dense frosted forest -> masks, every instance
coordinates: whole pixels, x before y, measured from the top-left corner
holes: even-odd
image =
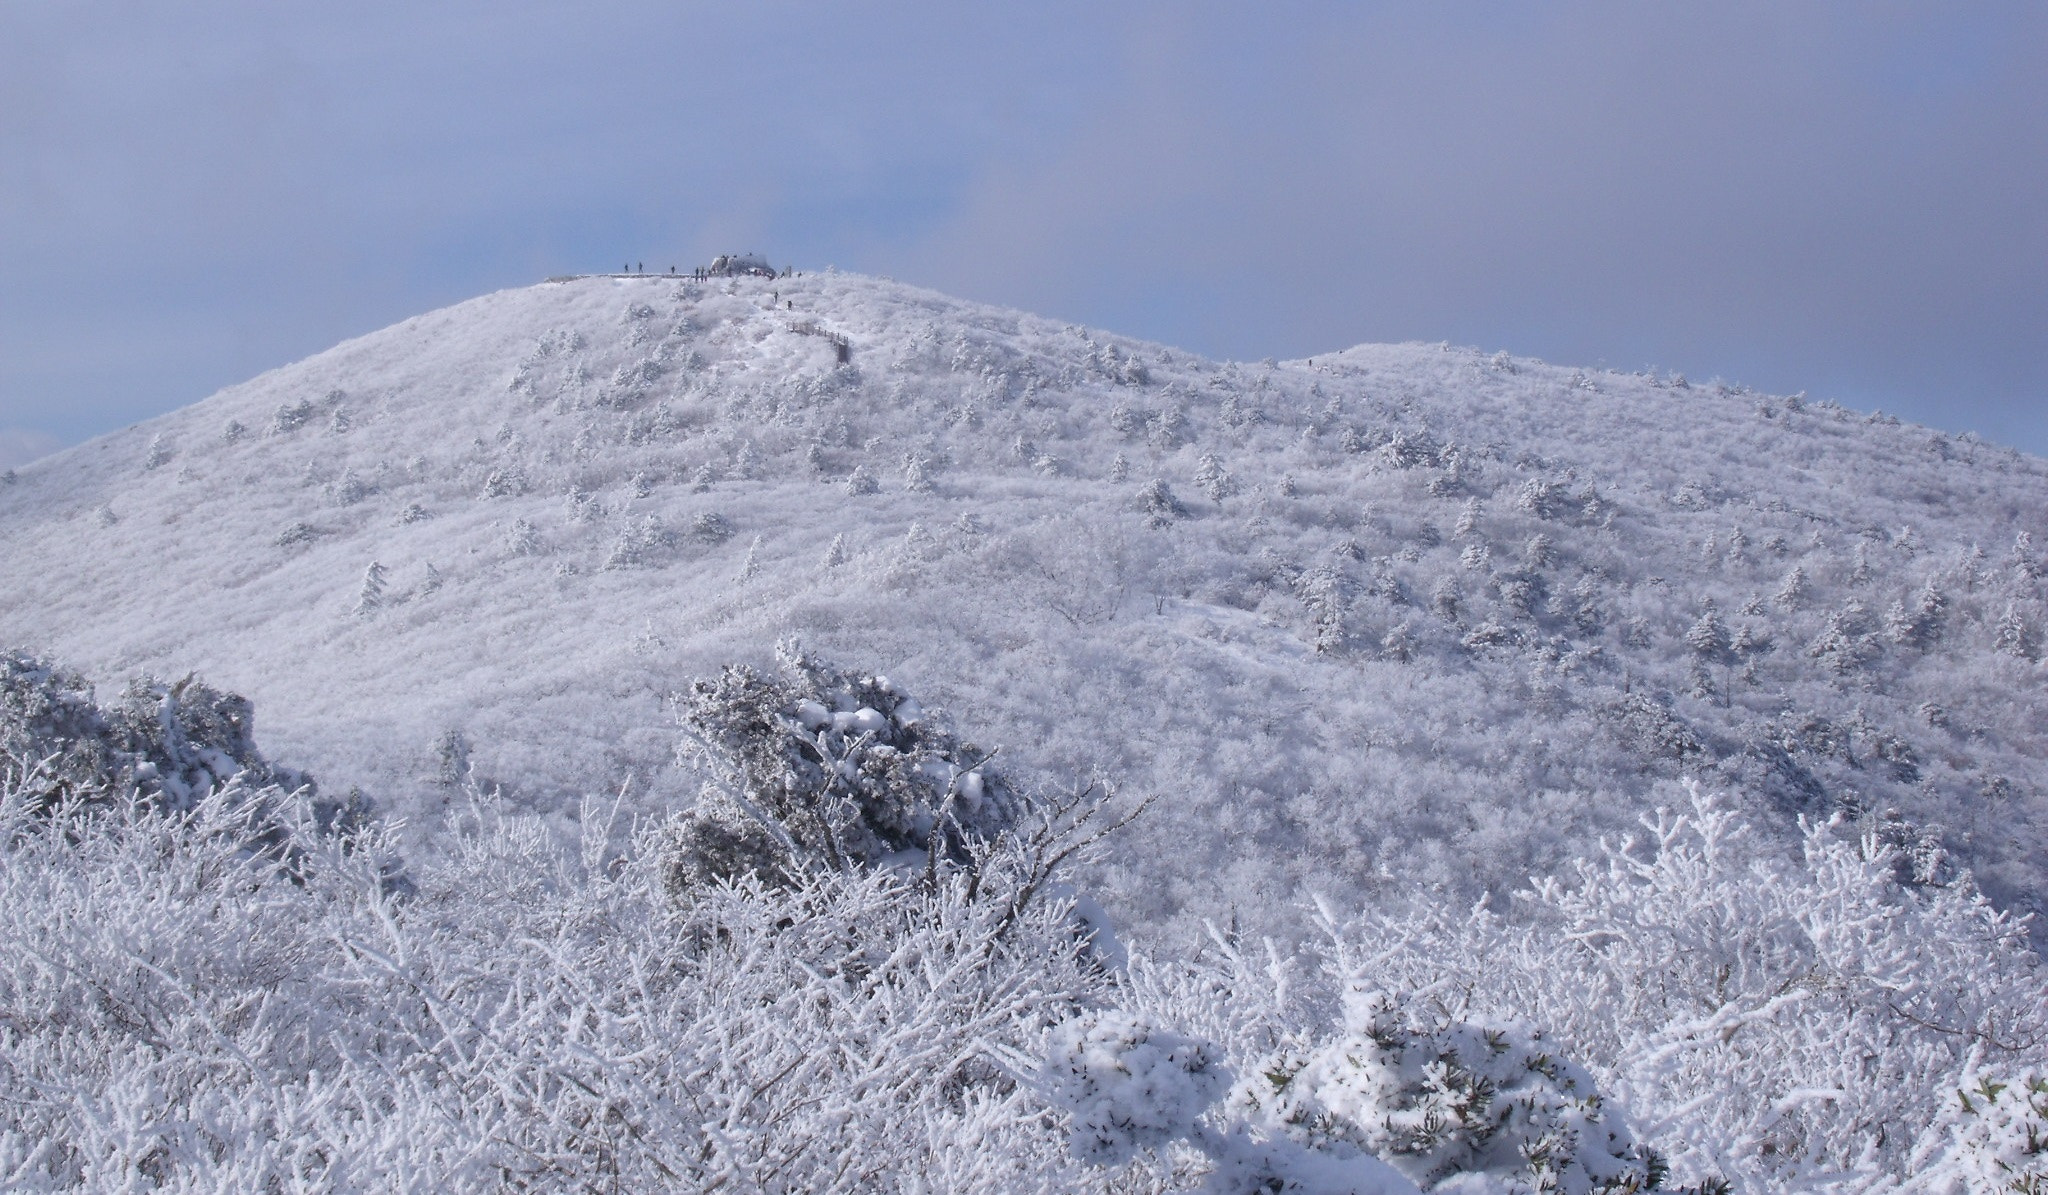
[[[1447,345],[1366,346],[1298,362],[1226,363],[860,276],[575,278],[489,296],[411,320],[0,478],[0,739],[7,860],[0,926],[0,1174],[19,1189],[558,1190],[2030,1191],[2048,1178],[2048,1008],[2029,918],[2048,890],[2042,668],[2048,465],[2004,448],[1817,401],[1659,373],[1577,370]]]

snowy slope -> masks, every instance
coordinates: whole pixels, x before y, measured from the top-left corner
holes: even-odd
[[[255,699],[266,753],[431,828],[465,763],[530,807],[573,817],[578,793],[632,781],[644,807],[690,797],[665,696],[729,660],[764,662],[783,635],[847,666],[885,671],[1023,775],[1065,782],[1097,773],[1165,797],[1096,881],[1127,924],[1163,930],[1197,916],[1283,923],[1304,887],[1356,902],[1392,876],[1471,892],[1548,869],[1586,837],[1625,830],[1683,774],[1737,791],[1776,825],[1845,808],[1913,844],[1929,877],[1959,860],[2003,903],[2041,903],[2048,767],[2039,663],[2044,572],[2027,537],[2048,515],[2048,465],[2009,450],[1822,405],[1662,377],[1578,371],[1442,346],[1365,346],[1297,363],[1228,364],[866,277],[811,275],[773,279],[588,278],[501,292],[407,321],[13,473],[0,495],[0,635],[113,685],[136,673],[201,676]]]

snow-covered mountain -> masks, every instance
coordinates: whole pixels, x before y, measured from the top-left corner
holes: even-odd
[[[816,656],[888,675],[1023,777],[1061,784],[1095,775],[1162,796],[1094,880],[1106,903],[1134,932],[1173,933],[1204,917],[1281,926],[1307,890],[1355,904],[1396,878],[1469,894],[1549,870],[1594,836],[1628,830],[1686,774],[1728,791],[1773,826],[1845,808],[1907,846],[1924,882],[1966,865],[2001,904],[2038,908],[2048,887],[2048,706],[2037,661],[2047,589],[2030,535],[2048,515],[2048,464],[2004,448],[1813,402],[1657,375],[1578,370],[1443,345],[1364,346],[1296,362],[1227,363],[863,276],[590,277],[501,292],[412,319],[6,475],[0,493],[0,637],[114,685],[137,673],[201,677],[254,699],[266,752],[429,829],[468,766],[524,807],[570,820],[584,792],[628,783],[642,808],[691,799],[668,695],[729,661],[763,662],[790,635]]]

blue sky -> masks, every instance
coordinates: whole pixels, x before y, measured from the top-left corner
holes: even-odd
[[[1300,356],[1373,340],[1443,339],[1573,364],[1674,370],[1833,399],[2048,452],[2048,5],[1643,3],[830,5],[781,3],[190,4],[0,3],[0,461],[17,460],[144,419],[359,333],[474,294],[630,260],[683,267],[736,248],[812,269],[834,264],[1229,357]]]

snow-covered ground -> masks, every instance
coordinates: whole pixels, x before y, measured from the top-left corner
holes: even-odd
[[[164,417],[19,468],[0,488],[0,636],[115,686],[136,673],[201,677],[254,698],[264,751],[431,833],[467,765],[523,808],[573,820],[583,793],[630,783],[638,809],[690,801],[668,695],[729,661],[763,662],[787,635],[825,659],[895,677],[1020,778],[1060,785],[1096,774],[1161,799],[1091,879],[1130,934],[1186,940],[1203,918],[1295,931],[1306,892],[1355,906],[1397,880],[1468,895],[1520,886],[1674,795],[1684,774],[1728,790],[1792,844],[1796,815],[1848,810],[1906,846],[1929,880],[1966,865],[2001,904],[2036,909],[2048,887],[2048,714],[2040,663],[2048,464],[2007,449],[1814,402],[1655,375],[1584,371],[1442,345],[1363,346],[1299,362],[1227,363],[865,277],[808,274],[768,279],[587,278],[492,294],[359,338]]]

